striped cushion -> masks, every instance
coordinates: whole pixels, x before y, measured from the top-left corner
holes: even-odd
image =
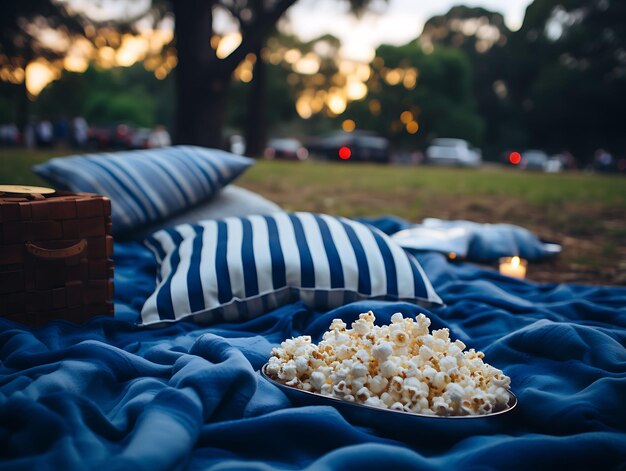
[[[155,149],[55,158],[34,168],[35,172],[61,190],[96,193],[108,196],[112,202],[113,231],[115,235],[158,221],[207,199],[236,178],[252,164],[253,160],[223,151],[190,146],[177,146]]]
[[[191,316],[202,322],[245,320],[299,299],[315,309],[329,309],[354,301],[368,298],[411,301],[426,304],[441,303],[417,260],[380,231],[352,220],[311,213],[277,213],[272,215],[204,221],[196,225],[186,224],[158,231],[146,239],[146,245],[152,249],[160,264],[158,287],[143,306],[141,324],[172,322]]]

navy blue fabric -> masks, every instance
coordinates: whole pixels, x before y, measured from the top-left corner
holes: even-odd
[[[358,287],[359,292],[368,294],[371,293],[371,281],[369,277],[369,271],[368,262],[363,248],[359,240],[354,231],[350,226],[343,224],[347,234],[354,248],[358,269],[359,276]]]
[[[331,283],[331,288],[338,288],[345,286],[344,283],[343,266],[336,246],[327,223],[318,215],[314,215],[316,222],[318,223],[324,246],[327,259],[330,266],[335,267],[335,269],[330,271]],[[397,289],[395,294],[397,295]]]
[[[410,304],[375,301],[357,302],[329,312],[315,312],[296,302],[249,321],[203,327],[185,321],[154,329],[141,329],[133,326],[142,304],[154,288],[156,265],[150,252],[138,243],[115,244],[116,319],[97,317],[80,327],[60,320],[34,330],[0,318],[0,469],[341,469],[617,469],[626,461],[626,288],[567,285],[539,285],[500,276],[497,272],[466,264],[451,265],[438,253],[418,255],[422,266],[448,306],[429,310]],[[317,340],[335,317],[350,322],[371,308],[380,323],[387,323],[397,310],[411,316],[424,311],[432,320],[432,328],[450,327],[452,336],[486,353],[486,360],[509,375],[520,403],[504,425],[462,438],[455,438],[455,423],[433,435],[415,434],[405,428],[394,433],[393,423],[356,427],[330,406],[294,407],[280,391],[259,376],[258,371],[276,344],[288,337],[306,334]]]
[[[397,234],[393,239],[404,248],[411,251],[436,251],[447,254],[452,252],[456,254],[457,258],[480,263],[487,263],[496,261],[502,257],[517,255],[529,261],[540,261],[552,257],[560,252],[559,244],[542,242],[537,236],[525,228],[509,224],[484,224],[463,220],[457,220],[449,221],[431,218],[427,218],[420,224],[412,225],[403,220],[396,217],[382,217],[375,219],[362,218],[358,221],[375,226],[389,235]]]
[[[113,232],[116,237],[161,221],[209,199],[253,164],[254,160],[216,149],[210,149],[193,146],[175,146],[160,148],[55,158],[32,169],[57,188],[75,192],[89,192],[108,196],[111,200]]]
[[[301,286],[304,288],[315,288],[315,271],[313,261],[306,239],[304,229],[300,220],[290,213],[289,218],[292,222],[299,254],[300,258],[301,280]]]

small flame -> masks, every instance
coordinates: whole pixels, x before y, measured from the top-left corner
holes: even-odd
[[[520,258],[518,256],[514,256],[511,260],[511,265],[514,267],[516,267],[520,265]]]

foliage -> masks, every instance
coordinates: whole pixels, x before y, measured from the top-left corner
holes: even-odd
[[[626,106],[626,61],[626,3],[615,0],[575,0],[555,2],[536,0],[529,6],[522,28],[513,36],[509,50],[511,58],[520,58],[520,63],[509,65],[511,87],[519,91],[515,101],[525,110],[524,126],[529,130],[532,141],[554,151],[561,151],[566,146],[583,161],[589,161],[594,150],[603,146],[623,153],[626,149],[626,137],[623,132],[623,111]]]
[[[153,125],[153,103],[149,96],[138,96],[128,92],[113,95],[112,97],[105,93],[95,94],[85,105],[86,116],[91,116],[91,123],[115,123],[122,122],[138,126],[148,127]]]
[[[37,117],[55,119],[64,117],[83,116],[91,124],[108,125],[122,122],[137,126],[150,127],[157,123],[171,126],[173,121],[173,86],[171,78],[161,81],[157,80],[152,73],[146,71],[140,64],[129,68],[103,69],[92,67],[83,73],[67,73],[44,89],[39,98],[34,104],[34,113]]]
[[[7,65],[13,68],[19,67],[24,68],[30,60],[36,57],[54,58],[59,56],[58,51],[45,45],[35,33],[36,29],[44,26],[54,29],[60,29],[68,35],[74,35],[80,28],[80,23],[77,18],[65,14],[65,10],[49,0],[33,0],[28,2],[6,1],[2,2],[2,13],[0,17],[0,53],[2,57],[2,65]]]
[[[164,17],[165,11],[161,2],[156,2],[154,7],[149,0],[125,0],[127,5],[113,5],[107,1],[93,2],[89,9],[85,9],[85,4],[80,2],[74,4],[65,0],[30,0],[28,1],[3,1],[0,19],[0,66],[7,66],[11,68],[25,68],[29,62],[40,57],[51,61],[64,58],[77,41],[85,41],[91,45],[94,50],[106,46],[114,48],[120,47],[120,35],[129,32],[136,32],[137,20],[141,18],[149,20],[154,24]],[[96,18],[89,15],[87,10],[106,10],[113,6],[117,14],[106,18]],[[99,35],[100,31],[108,34]]]
[[[524,134],[520,130],[518,115],[507,96],[506,84],[502,80],[502,68],[506,55],[511,32],[505,23],[502,14],[478,7],[469,7],[460,5],[451,8],[446,14],[433,17],[426,22],[418,41],[425,48],[454,47],[464,52],[472,66],[471,87],[478,111],[485,124],[484,143],[484,155],[494,159],[499,151],[510,146],[524,146],[526,139]]]
[[[0,71],[3,79],[21,85],[19,92],[21,96],[14,108],[15,114],[14,119],[22,129],[29,119],[30,93],[27,89],[26,77],[29,64],[39,62],[41,66],[60,74],[65,66],[64,60],[72,54],[73,48],[77,47],[83,56],[88,49],[88,57],[81,57],[82,63],[86,65],[88,60],[96,60],[101,59],[98,51],[105,47],[115,50],[122,45],[121,37],[126,33],[135,33],[137,26],[136,20],[143,18],[154,23],[159,21],[166,12],[158,2],[152,8],[150,0],[127,0],[128,4],[123,8],[108,2],[73,3],[66,0],[31,0],[29,1],[3,1],[0,13]],[[108,11],[112,5],[117,15],[104,18],[91,17],[87,11]],[[163,51],[156,51],[158,56]]]
[[[368,84],[370,91],[367,99],[350,106],[346,115],[355,120],[359,128],[375,130],[384,135],[390,136],[397,144],[411,148],[424,148],[431,139],[437,137],[454,137],[466,139],[476,145],[481,144],[484,129],[482,119],[477,113],[471,90],[471,66],[465,55],[461,51],[447,48],[437,48],[430,54],[426,54],[415,41],[404,46],[382,46],[378,48],[374,64],[381,64],[375,70]],[[420,128],[416,134],[409,133],[407,123],[401,121],[402,112],[409,112]],[[406,79],[410,73],[416,74],[416,82]],[[372,102],[377,103],[372,113]],[[391,74],[396,74],[392,81]]]
[[[20,87],[12,83],[0,81],[0,124],[9,123],[13,123],[17,121],[17,115],[16,111],[18,107],[20,91],[21,93]]]

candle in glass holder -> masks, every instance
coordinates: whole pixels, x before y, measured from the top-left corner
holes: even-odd
[[[506,257],[500,258],[499,262],[499,272],[504,275],[520,279],[524,279],[526,274],[526,269],[527,261],[517,256],[512,257]]]

